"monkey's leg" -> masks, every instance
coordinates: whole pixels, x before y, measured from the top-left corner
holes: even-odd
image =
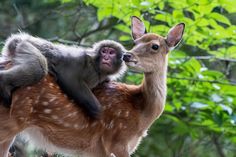
[[[11,61],[9,60],[3,60],[5,61],[0,61],[0,70],[4,70],[9,63],[10,65]]]
[[[47,73],[47,62],[46,58],[42,55],[38,49],[28,42],[22,42],[17,46],[16,50],[15,55],[12,59],[12,64],[13,66],[9,69],[0,71],[0,95],[3,99],[5,105],[9,107],[11,103],[11,91],[16,88],[24,86],[31,85],[40,81]]]
[[[19,87],[25,85],[26,82],[27,84],[27,78],[29,77],[28,81],[29,79],[30,81],[30,76],[28,76],[28,74],[24,73],[27,71],[27,67],[26,67],[23,65],[15,65],[15,66],[7,70],[0,71],[0,95],[3,101],[3,105],[7,107],[10,107],[11,103],[12,95],[11,97],[11,92],[14,88]]]
[[[99,102],[95,96],[87,85],[83,80],[78,80],[78,78],[73,75],[69,75],[57,73],[56,75],[57,79],[57,81],[59,85],[65,93],[84,109],[84,110],[90,117],[94,118],[98,118],[98,117],[100,113],[100,106],[101,106]]]

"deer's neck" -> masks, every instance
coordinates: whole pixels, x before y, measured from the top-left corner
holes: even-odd
[[[148,118],[152,121],[159,117],[163,111],[165,103],[166,97],[166,81],[167,69],[167,65],[163,65],[163,68],[159,69],[156,71],[152,73],[145,73],[143,82],[142,87],[142,91],[144,95],[145,101],[144,107],[143,110],[144,116]]]

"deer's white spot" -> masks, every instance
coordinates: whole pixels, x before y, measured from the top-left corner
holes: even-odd
[[[79,125],[78,124],[74,124],[74,128],[78,129],[79,127]]]
[[[44,106],[48,106],[50,104],[47,102],[43,102],[42,105]]]
[[[59,117],[56,115],[52,115],[51,117],[55,120],[57,120]]]
[[[95,127],[97,124],[95,121],[91,126],[91,127]]]
[[[113,105],[111,104],[110,104],[106,107],[109,108]]]
[[[105,127],[108,129],[112,129],[114,125],[114,120],[113,120]]]
[[[53,97],[53,98],[48,101],[50,102],[52,102],[57,99],[55,98],[57,97]]]
[[[30,109],[30,113],[33,113],[34,108],[32,106]]]
[[[64,127],[69,127],[71,125],[68,123],[64,123],[64,125],[63,123]]]
[[[23,114],[23,111],[22,110],[18,110],[18,114]]]
[[[87,128],[88,128],[89,125],[87,124],[82,127]]]
[[[126,111],[124,116],[127,117],[129,116],[129,111]]]
[[[117,116],[119,117],[121,114],[121,110],[118,110],[116,113]]]
[[[78,113],[79,112],[74,112],[73,111],[72,116],[76,116]]]
[[[14,101],[16,101],[20,98],[18,96],[14,96]]]
[[[50,109],[44,109],[44,113],[49,114],[53,111]]]
[[[121,122],[119,125],[120,130],[123,126],[123,124]]]
[[[19,120],[24,121],[26,119],[24,117],[20,117]]]

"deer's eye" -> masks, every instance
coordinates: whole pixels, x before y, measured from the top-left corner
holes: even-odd
[[[155,44],[153,44],[152,47],[153,50],[158,50],[159,49],[159,45]]]

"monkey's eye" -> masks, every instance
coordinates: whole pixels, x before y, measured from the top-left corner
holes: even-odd
[[[103,54],[107,53],[106,52],[106,50],[104,49],[100,52]]]
[[[111,51],[109,52],[111,56],[112,55],[116,52],[114,51]]]
[[[159,49],[159,45],[155,44],[153,44],[152,47],[153,50],[158,50]]]

